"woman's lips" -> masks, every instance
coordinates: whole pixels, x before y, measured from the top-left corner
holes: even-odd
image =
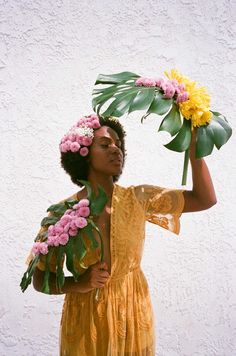
[[[122,163],[122,159],[120,158],[115,158],[110,161],[110,162],[114,164],[121,165]]]

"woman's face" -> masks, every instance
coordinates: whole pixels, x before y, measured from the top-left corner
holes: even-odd
[[[107,126],[103,126],[97,130],[95,130],[94,135],[93,142],[90,148],[89,162],[90,166],[90,173],[97,173],[104,174],[108,176],[116,176],[121,174],[123,166],[123,154],[121,148],[121,142],[117,134],[114,130]]]

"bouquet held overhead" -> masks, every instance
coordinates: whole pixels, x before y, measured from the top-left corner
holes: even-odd
[[[214,144],[219,150],[222,145],[226,143],[232,134],[232,130],[228,123],[227,119],[221,114],[210,109],[210,97],[205,87],[200,86],[194,81],[183,75],[176,70],[172,69],[169,73],[165,72],[166,78],[151,78],[143,77],[131,72],[123,72],[115,74],[107,75],[100,74],[96,80],[95,85],[102,85],[101,88],[93,90],[93,97],[92,105],[97,114],[104,117],[114,116],[119,117],[137,110],[147,111],[140,120],[146,119],[150,114],[165,115],[160,124],[159,131],[168,131],[175,138],[164,147],[177,152],[185,152],[184,165],[182,179],[182,185],[186,185],[188,164],[189,160],[189,148],[194,128],[196,132],[196,148],[195,157],[200,158],[211,154]],[[101,112],[103,107],[109,100],[109,104],[107,108]]]

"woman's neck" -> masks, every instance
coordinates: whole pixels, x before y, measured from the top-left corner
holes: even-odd
[[[88,177],[88,181],[90,182],[92,189],[96,192],[98,192],[98,186],[101,186],[105,191],[107,195],[108,199],[110,199],[112,195],[114,187],[113,177],[110,177],[98,175],[89,175]]]

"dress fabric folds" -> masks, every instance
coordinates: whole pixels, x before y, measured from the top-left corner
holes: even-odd
[[[155,356],[154,319],[147,281],[140,267],[145,237],[145,222],[150,221],[179,235],[180,227],[179,219],[183,210],[184,202],[183,189],[169,189],[161,187],[148,185],[132,186],[126,188],[115,184],[112,197],[111,214],[110,248],[111,252],[111,273],[107,283],[100,291],[98,300],[95,299],[96,290],[86,293],[69,293],[65,295],[61,320],[60,337],[60,356]],[[99,261],[99,251],[89,250],[84,261],[84,268]],[[37,266],[42,270],[45,266],[45,260],[43,256]],[[52,262],[50,268],[54,273],[56,264]],[[82,274],[87,269],[83,269],[78,265]],[[77,198],[75,193],[71,198]]]

